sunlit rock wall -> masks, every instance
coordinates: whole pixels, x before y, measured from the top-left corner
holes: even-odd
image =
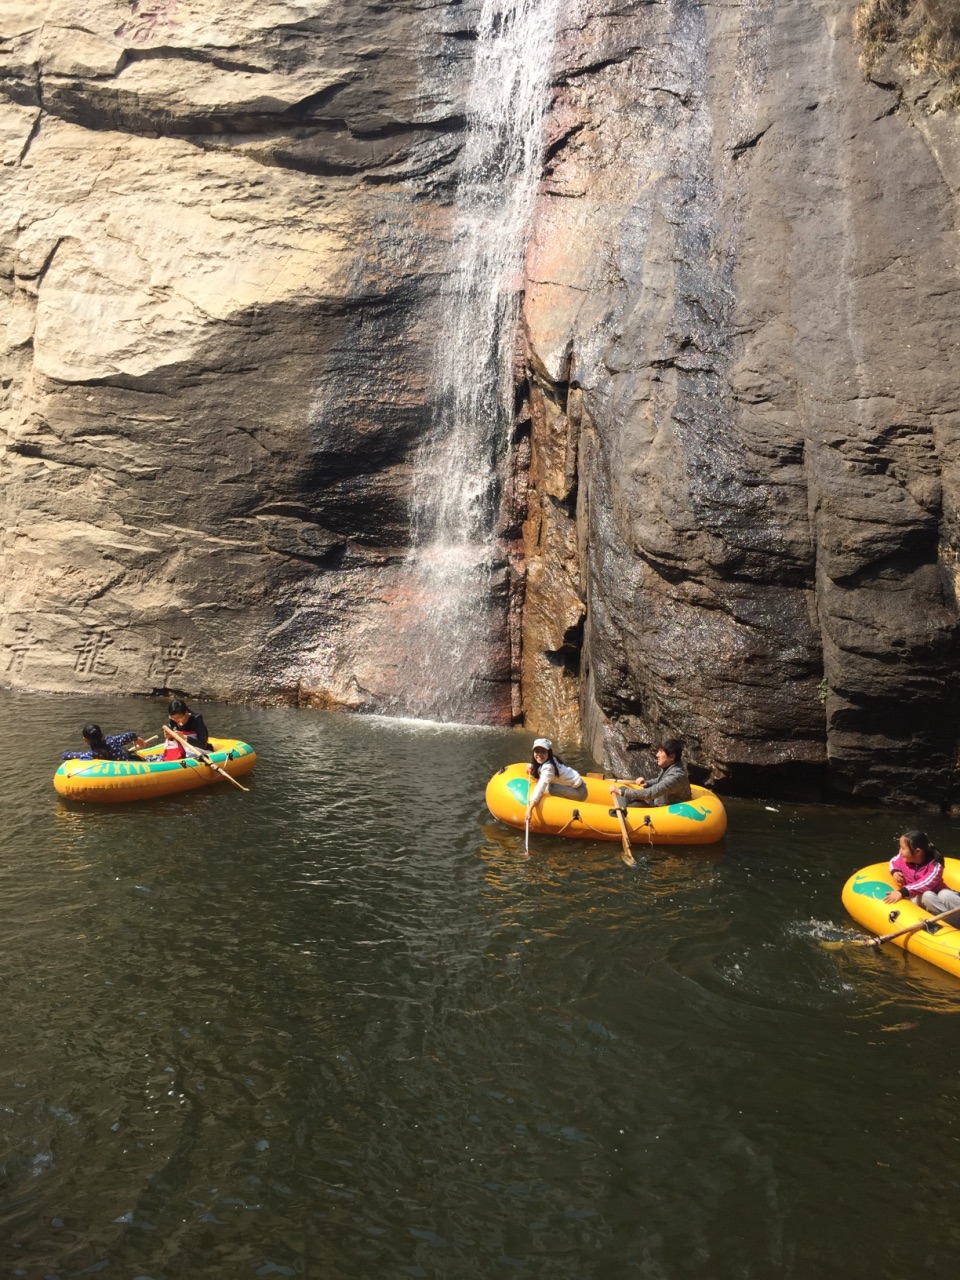
[[[960,134],[957,117],[939,110],[936,87],[890,65],[867,84],[858,69],[850,5],[836,0],[756,0],[706,5],[674,3],[580,4],[572,14],[551,129],[552,148],[528,268],[526,323],[532,382],[533,458],[524,643],[525,701],[544,727],[568,724],[580,708],[589,749],[622,769],[649,763],[643,747],[667,732],[685,736],[693,759],[730,787],[810,793],[820,785],[864,796],[943,801],[955,797],[956,606],[953,588],[958,544],[960,385],[956,204]]]
[[[3,474],[1,682],[42,689],[183,690],[224,696],[297,697],[331,706],[387,708],[403,688],[401,635],[410,601],[406,573],[410,457],[428,421],[429,369],[442,320],[436,302],[448,235],[451,168],[459,147],[470,47],[471,7],[414,0],[202,3],[198,0],[65,0],[1,6],[0,202]]]

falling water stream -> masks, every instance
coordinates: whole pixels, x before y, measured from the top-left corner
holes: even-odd
[[[508,583],[505,556],[497,538],[512,412],[514,354],[528,230],[540,174],[554,40],[562,0],[482,0],[452,241],[453,287],[447,311],[448,321],[436,344],[437,395],[433,424],[417,458],[413,495],[413,563],[422,615],[411,656],[415,714],[448,721],[489,719],[492,690],[509,684],[507,628]]]

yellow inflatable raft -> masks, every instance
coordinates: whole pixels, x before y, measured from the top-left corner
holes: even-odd
[[[895,887],[886,861],[865,867],[850,877],[843,889],[842,902],[847,911],[859,924],[878,935],[892,932],[926,920],[934,923],[938,918],[927,912],[914,902],[902,900],[890,905],[882,900]],[[960,978],[960,930],[950,921],[934,925],[933,933],[921,928],[915,933],[891,940],[901,947]],[[960,890],[960,860],[947,858],[945,862],[944,879],[949,888]],[[953,917],[955,923],[960,917]]]
[[[692,800],[666,806],[645,808],[631,807],[626,811],[627,826],[632,842],[639,845],[706,844],[717,842],[723,837],[727,823],[725,810],[716,795],[702,787],[691,786]],[[609,791],[615,780],[585,777],[589,795],[583,803],[545,795],[531,816],[531,832],[591,839],[621,840],[621,832]],[[507,766],[491,777],[486,789],[486,802],[491,813],[502,822],[522,830],[525,824],[525,810],[530,782],[525,763]]]
[[[224,781],[220,773],[194,757],[176,761],[161,760],[165,746],[161,745],[141,751],[141,759],[136,761],[65,760],[54,774],[54,786],[59,794],[70,799],[83,801],[114,802],[153,798]],[[256,754],[250,745],[239,740],[211,738],[210,759],[232,777],[238,777],[250,771],[256,763]]]

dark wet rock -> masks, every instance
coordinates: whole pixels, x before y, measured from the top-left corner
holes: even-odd
[[[587,744],[621,771],[649,766],[649,747],[668,732],[686,737],[692,758],[718,783],[747,791],[831,789],[863,797],[942,802],[955,793],[956,606],[958,372],[955,173],[958,123],[905,106],[896,87],[863,82],[846,6],[832,3],[703,7],[679,4],[619,6],[620,48],[631,52],[582,78],[576,31],[566,41],[570,66],[556,104],[565,141],[555,149],[537,223],[526,311],[529,350],[539,378],[582,393],[569,436],[580,439],[579,540],[568,537],[567,571],[586,607],[580,698]],[[531,617],[524,651],[550,648]]]

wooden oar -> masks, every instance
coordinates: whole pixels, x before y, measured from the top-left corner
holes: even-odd
[[[625,811],[618,806],[615,806],[615,811],[621,830],[622,851],[621,856],[623,861],[627,866],[636,867],[636,861],[632,853],[630,845],[630,839],[626,822]]]
[[[960,906],[944,912],[937,914],[915,924],[887,934],[881,935],[875,938],[864,938],[855,940],[861,945],[878,947],[885,942],[923,930],[932,924],[941,922],[951,917],[960,915]]]
[[[189,743],[187,739],[174,730],[167,727],[166,733],[178,742],[190,755],[195,757],[240,789],[245,792],[249,792],[249,788],[243,786],[225,770],[215,763],[207,753]]]
[[[862,936],[837,940],[820,940],[820,946],[826,950],[835,951],[850,945],[877,947],[888,941],[920,931],[935,923],[956,915],[960,914],[960,908],[953,908],[948,911],[937,915],[932,915],[921,921],[891,933],[871,938]]]

